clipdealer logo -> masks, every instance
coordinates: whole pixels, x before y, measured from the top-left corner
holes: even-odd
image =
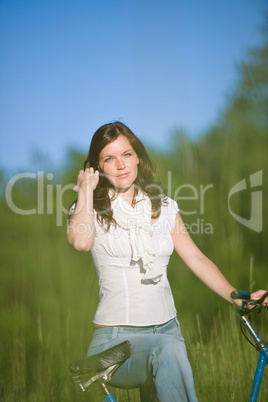
[[[243,191],[248,190],[247,183],[245,178],[234,185],[229,192],[228,197],[228,209],[230,213],[238,222],[252,230],[259,233],[262,231],[263,225],[262,215],[263,207],[262,209],[263,204],[262,183],[262,170],[254,173],[249,176],[250,198],[250,216],[248,219],[237,214],[231,209],[231,204],[230,200],[234,195]],[[246,193],[245,196],[249,196]]]
[[[56,213],[56,226],[62,226],[63,222],[63,214],[67,214],[68,210],[63,206],[63,196],[66,191],[71,191],[75,184],[71,183],[64,185],[51,183],[54,177],[52,173],[45,174],[42,170],[36,173],[26,172],[20,173],[12,177],[7,184],[5,191],[5,196],[7,204],[12,211],[19,215],[47,214],[50,215]],[[263,182],[262,178],[263,174],[262,169],[235,184],[230,190],[228,194],[228,211],[234,219],[244,226],[258,233],[262,232],[263,226],[263,195],[262,186]],[[168,171],[168,182],[167,195],[174,199],[180,206],[183,202],[187,210],[180,208],[181,215],[193,215],[197,216],[197,220],[188,225],[185,222],[185,226],[191,234],[213,234],[214,231],[212,223],[206,222],[204,218],[206,199],[214,188],[214,184],[200,185],[198,188],[190,184],[182,184],[172,192],[172,183],[171,176],[172,172]],[[16,183],[22,180],[22,184],[25,179],[31,179],[37,182],[37,189],[35,201],[35,208],[24,209],[19,206],[13,198],[13,188]],[[236,198],[242,191],[244,196],[250,198],[250,213],[249,218],[240,215],[231,208],[231,200]]]

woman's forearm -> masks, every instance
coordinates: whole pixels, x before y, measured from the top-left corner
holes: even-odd
[[[207,286],[212,290],[223,298],[232,303],[238,303],[233,301],[230,295],[234,288],[227,280],[215,264],[201,252],[199,248],[195,244],[187,231],[179,214],[177,214],[175,225],[172,232],[173,243],[176,252],[193,273]]]
[[[93,190],[88,186],[84,186],[80,188],[79,187],[77,203],[74,214],[70,218],[67,231],[67,237],[68,241],[76,250],[81,251],[87,251],[91,249],[94,244],[95,232],[94,218],[93,201]]]
[[[188,266],[195,275],[208,287],[217,294],[226,300],[232,303],[237,304],[230,296],[231,292],[235,289],[227,280],[223,274],[213,262],[204,255],[200,257],[197,257],[195,261],[193,260]]]

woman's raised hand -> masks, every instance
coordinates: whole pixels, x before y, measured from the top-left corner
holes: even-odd
[[[78,193],[80,188],[91,188],[93,192],[94,191],[98,184],[99,180],[99,172],[97,169],[95,172],[93,167],[89,167],[91,168],[86,168],[84,172],[84,170],[80,170],[78,175],[77,182],[76,186],[73,189],[73,191]]]

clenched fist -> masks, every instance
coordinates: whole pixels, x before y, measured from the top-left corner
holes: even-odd
[[[91,168],[86,168],[84,172],[84,170],[80,170],[78,175],[77,182],[76,186],[73,189],[73,191],[78,193],[80,188],[87,189],[85,188],[90,188],[94,191],[98,184],[99,180],[99,172],[97,169],[95,172],[93,167],[89,167]]]

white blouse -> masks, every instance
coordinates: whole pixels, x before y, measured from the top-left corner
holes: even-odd
[[[149,280],[144,280],[144,271],[142,265],[142,261],[134,262],[131,258],[132,252],[128,236],[128,231],[112,224],[108,232],[98,223],[95,215],[96,235],[94,245],[91,252],[98,277],[100,290],[99,294],[100,300],[93,322],[98,325],[115,326],[121,325],[134,326],[146,326],[163,324],[176,316],[176,311],[169,282],[167,278],[167,268],[170,257],[173,251],[173,244],[171,236],[171,231],[174,225],[178,208],[175,201],[167,197],[167,203],[162,204],[160,218],[152,224],[153,232],[153,240],[155,244],[157,252],[157,258],[163,268],[164,273],[160,281],[156,283]]]

